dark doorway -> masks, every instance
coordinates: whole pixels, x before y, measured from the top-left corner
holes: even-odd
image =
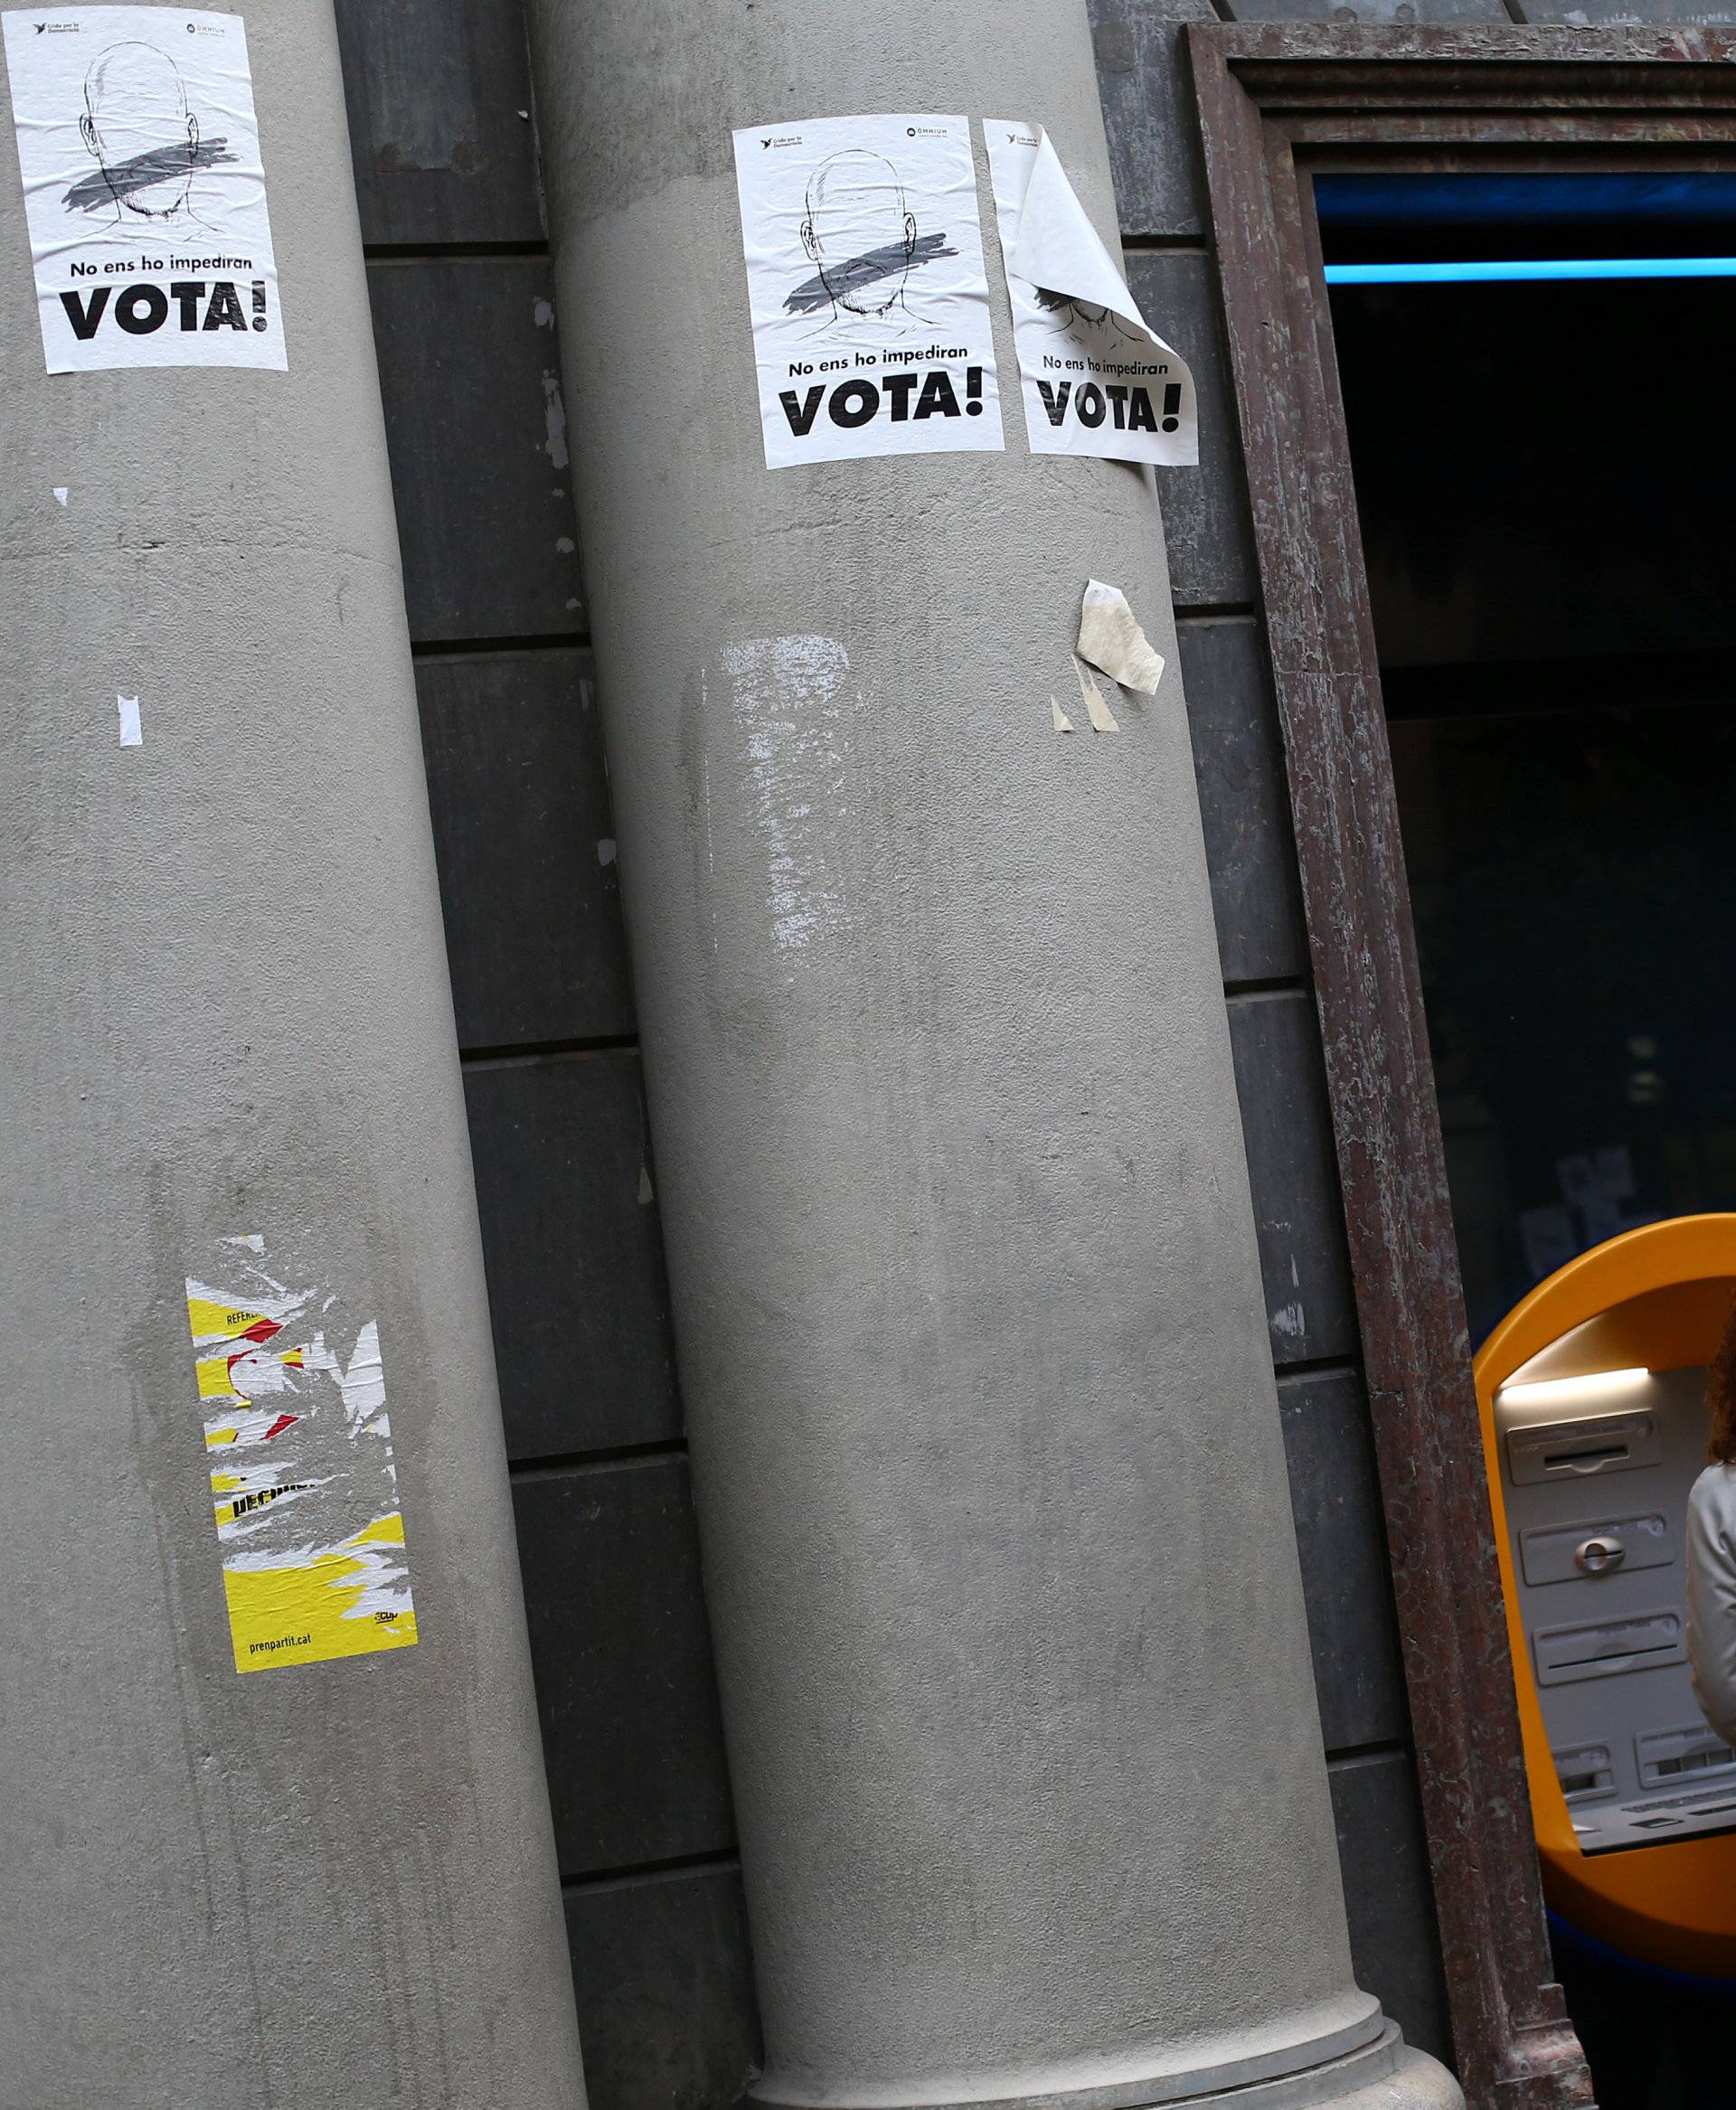
[[[1185,32],[1200,117],[1224,329],[1244,459],[1335,1141],[1458,2071],[1473,2110],[1562,2110],[1593,2101],[1592,2079],[1561,2000],[1548,1945],[1447,1169],[1381,672],[1321,246],[1349,233],[1316,211],[1322,179],[1640,178],[1654,185],[1736,170],[1736,34],[1702,27],[1514,27],[1481,20],[1385,29],[1353,24],[1193,24]],[[1610,391],[1581,414],[1577,449],[1521,429],[1484,497],[1486,520],[1558,476],[1563,455],[1616,459],[1606,402],[1705,391],[1706,353],[1651,323],[1648,278],[1625,288],[1613,331],[1594,347],[1577,343],[1539,406],[1541,419],[1585,367],[1601,363]],[[1493,240],[1519,215],[1515,201],[1466,212],[1462,192],[1434,211],[1435,249],[1408,251],[1412,264],[1572,259],[1566,246],[1538,248],[1536,214],[1505,250],[1445,248],[1468,224]],[[1423,355],[1413,372],[1379,377],[1408,412],[1397,450],[1480,410],[1458,373]],[[1619,648],[1675,660],[1677,704],[1717,709],[1690,655],[1722,652],[1723,625],[1703,636],[1658,638]],[[1613,661],[1617,647],[1599,632],[1589,645],[1533,637],[1505,656],[1533,662]],[[1729,205],[1703,190],[1704,213],[1675,209],[1667,247],[1682,255],[1690,217],[1722,225],[1699,251],[1731,256]],[[1545,349],[1515,334],[1495,350],[1497,394],[1537,367]],[[1631,248],[1646,208],[1631,195],[1600,201],[1630,263],[1661,252]],[[1722,438],[1703,424],[1689,430],[1710,487],[1722,484]],[[1364,212],[1363,262],[1407,258]],[[1392,655],[1396,690],[1435,678],[1426,662]],[[1627,515],[1614,523],[1619,548],[1637,561],[1647,548]],[[1618,1160],[1588,1161],[1605,1192],[1623,1182]],[[1484,645],[1472,664],[1490,692],[1499,655]],[[1632,1060],[1673,1085],[1660,1028],[1658,1056]],[[1415,690],[1399,725],[1429,715]],[[1414,193],[1396,218],[1420,222]]]
[[[1736,533],[1729,521],[1736,429],[1717,406],[1736,328],[1736,186],[1722,174],[1323,175],[1315,192],[1461,1278],[1473,1345],[1537,1282],[1590,1245],[1656,1218],[1736,1205]],[[1635,1968],[1556,1927],[1554,1958],[1605,2110],[1694,2110],[1719,2097],[1736,2004],[1730,1994]]]

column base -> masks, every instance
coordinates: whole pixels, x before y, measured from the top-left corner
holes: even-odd
[[[1385,2021],[1376,2035],[1358,2048],[1305,2068],[1221,2087],[1208,2071],[1154,2083],[1148,2092],[1125,2087],[1115,2091],[1117,2101],[1130,2110],[1155,2110],[1173,2105],[1179,2110],[1464,2110],[1465,2099],[1457,2081],[1436,2059],[1406,2045],[1396,2025]],[[1100,2110],[1104,2091],[1087,2089],[1016,2098],[873,2105],[871,2110]],[[772,2094],[750,2085],[747,2099],[777,2110],[869,2110],[869,2106],[826,2099],[816,2092],[803,2102],[781,2090]]]

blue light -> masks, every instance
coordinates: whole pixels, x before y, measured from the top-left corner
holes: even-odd
[[[1736,278],[1736,257],[1704,256],[1679,258],[1501,259],[1496,260],[1372,263],[1326,263],[1324,268],[1327,285],[1591,279]]]

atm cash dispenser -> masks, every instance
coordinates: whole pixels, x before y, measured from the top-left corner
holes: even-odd
[[[1537,1837],[1548,1902],[1569,1925],[1644,1963],[1702,1976],[1736,1978],[1736,1754],[1708,1728],[1694,1700],[1685,1655],[1684,1516],[1688,1492],[1705,1460],[1704,1374],[1736,1295],[1736,1214],[1679,1219],[1631,1231],[1580,1257],[1535,1289],[1496,1327],[1476,1361],[1477,1381]]]

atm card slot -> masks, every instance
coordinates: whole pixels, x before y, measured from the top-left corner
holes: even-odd
[[[1736,1751],[1703,1724],[1643,1733],[1635,1738],[1638,1779],[1643,1789],[1671,1785],[1703,1775],[1723,1776],[1736,1769]],[[1721,1780],[1713,1777],[1699,1793],[1717,1792]]]
[[[1675,1558],[1675,1535],[1668,1519],[1661,1511],[1591,1519],[1573,1524],[1536,1527],[1519,1533],[1522,1568],[1526,1584],[1533,1587],[1569,1580],[1596,1579],[1600,1576],[1671,1565]]]
[[[1653,1416],[1646,1411],[1509,1427],[1506,1436],[1509,1470],[1514,1484],[1533,1484],[1552,1480],[1578,1478],[1656,1465],[1661,1461],[1661,1446]]]
[[[1611,1750],[1608,1745],[1592,1744],[1556,1749],[1551,1752],[1565,1799],[1571,1805],[1577,1805],[1614,1794],[1616,1780]]]
[[[1539,1684],[1545,1686],[1616,1675],[1681,1663],[1684,1658],[1683,1614],[1674,1609],[1610,1621],[1542,1628],[1533,1634],[1533,1646]]]

